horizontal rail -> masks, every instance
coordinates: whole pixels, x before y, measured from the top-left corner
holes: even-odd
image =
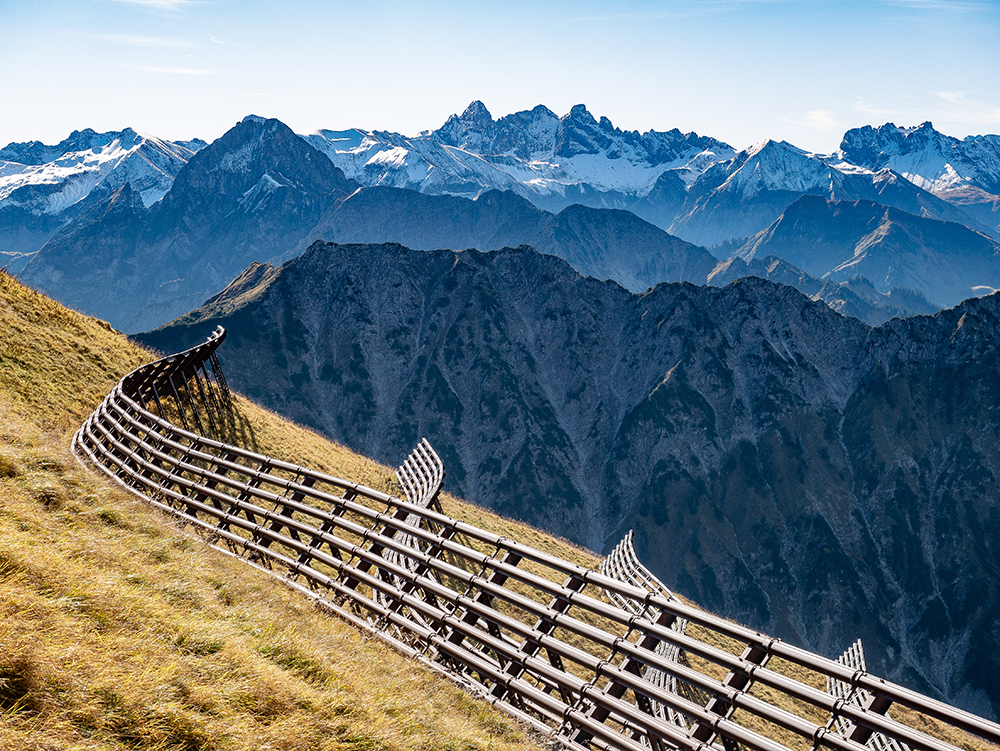
[[[1000,726],[878,678],[700,610],[651,585],[656,579],[640,565],[629,545],[617,553],[604,575],[445,515],[435,501],[445,472],[436,453],[424,440],[399,469],[405,499],[204,436],[195,426],[221,419],[232,403],[214,353],[226,335],[220,326],[202,345],[141,367],[125,376],[73,436],[74,452],[135,493],[201,530],[215,547],[276,575],[338,614],[572,749],[723,749],[864,751],[872,735],[930,751],[954,751],[954,746],[885,713],[889,704],[901,704],[940,722],[1000,744]],[[865,691],[870,702],[849,701],[809,684],[835,680],[845,691]],[[800,674],[773,668],[772,657],[799,666]],[[167,420],[165,406],[174,405],[185,426]]]

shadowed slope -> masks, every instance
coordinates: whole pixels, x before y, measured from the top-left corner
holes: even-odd
[[[958,545],[939,534],[947,528],[959,539],[978,539],[978,520],[994,514],[1000,491],[994,405],[998,399],[997,296],[967,302],[956,309],[872,329],[780,285],[744,278],[723,289],[664,284],[642,295],[579,276],[561,261],[524,248],[491,253],[434,251],[413,253],[397,246],[317,246],[283,267],[244,306],[208,306],[142,339],[164,349],[183,350],[221,322],[233,337],[222,357],[233,383],[274,408],[376,457],[400,457],[423,435],[432,441],[448,467],[450,486],[476,501],[601,550],[618,541],[622,531],[634,526],[637,551],[668,586],[728,615],[835,656],[847,630],[865,640],[873,669],[988,712],[994,687],[983,670],[995,660],[991,627],[1000,599],[976,591],[975,582],[994,579],[999,555],[993,544]]]

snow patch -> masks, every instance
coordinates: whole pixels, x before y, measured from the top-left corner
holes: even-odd
[[[238,202],[243,206],[245,211],[249,213],[254,213],[262,209],[264,205],[272,194],[284,185],[273,177],[269,172],[265,172],[254,186],[243,193]]]

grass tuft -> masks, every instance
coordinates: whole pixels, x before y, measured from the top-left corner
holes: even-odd
[[[18,466],[13,461],[3,454],[0,454],[0,479],[9,479],[17,477],[20,473]]]
[[[37,713],[40,704],[38,697],[40,693],[40,683],[34,663],[24,654],[20,654],[0,660],[0,708],[13,714],[23,712]]]
[[[56,484],[49,482],[42,482],[31,487],[31,491],[37,501],[50,510],[56,510],[62,507],[65,500],[65,494],[62,488]]]
[[[98,516],[106,525],[114,527],[124,527],[125,525],[120,514],[116,510],[110,509],[103,509],[98,512]]]

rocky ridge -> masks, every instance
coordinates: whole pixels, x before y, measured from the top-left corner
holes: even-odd
[[[897,289],[916,290],[938,307],[951,306],[973,296],[991,293],[1000,287],[1000,243],[961,224],[938,221],[909,213],[868,200],[832,201],[819,196],[804,195],[791,204],[767,229],[755,235],[735,251],[735,255],[748,261],[765,256],[776,256],[811,275],[833,282],[845,281],[858,276],[871,280],[874,287],[884,293]]]
[[[1000,516],[1000,456],[997,445],[999,295],[967,301],[957,308],[871,328],[780,285],[749,277],[720,288],[665,283],[637,296],[614,283],[584,278],[557,259],[523,248],[490,253],[433,251],[416,254],[398,246],[316,246],[279,269],[255,269],[236,289],[170,326],[140,337],[161,350],[189,346],[220,322],[231,332],[223,361],[233,385],[271,407],[373,456],[394,461],[425,435],[445,458],[451,488],[474,501],[604,551],[633,527],[640,555],[668,585],[729,616],[835,656],[854,638],[864,638],[870,665],[879,672],[987,715],[997,716],[998,595],[976,584],[1000,575],[1000,548],[985,532]]]

